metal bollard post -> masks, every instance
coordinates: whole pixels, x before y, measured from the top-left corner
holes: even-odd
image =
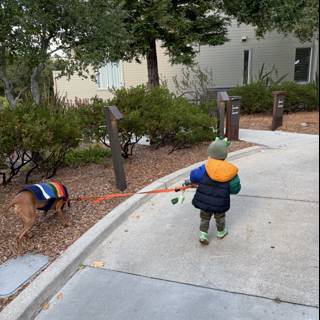
[[[241,97],[237,96],[230,96],[230,99],[228,103],[227,110],[226,131],[226,135],[229,140],[239,140],[240,115],[240,113]]]
[[[124,117],[121,113],[116,106],[105,107],[106,124],[110,142],[113,162],[114,169],[116,181],[116,185],[119,190],[122,191],[126,190],[127,187],[124,166],[124,160],[122,156],[121,148],[119,140],[118,131],[118,121]]]
[[[287,93],[286,91],[274,91],[272,93],[274,97],[273,113],[272,130],[273,131],[275,131],[277,128],[282,126],[283,122],[284,103],[285,97]]]
[[[219,136],[222,140],[225,136],[225,114],[226,104],[229,100],[229,96],[228,96],[227,92],[223,91],[224,92],[218,92],[217,97],[217,105],[219,113]]]

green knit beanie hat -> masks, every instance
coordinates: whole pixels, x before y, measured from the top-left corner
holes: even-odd
[[[230,143],[227,138],[223,139],[221,139],[218,137],[217,137],[214,142],[211,143],[208,148],[208,155],[212,158],[218,160],[224,160],[227,158],[228,154],[228,150],[227,150]]]

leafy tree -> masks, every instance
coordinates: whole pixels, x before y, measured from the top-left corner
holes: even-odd
[[[7,76],[10,81],[12,85],[12,94],[17,100],[20,98],[23,100],[28,100],[32,99],[31,93],[31,89],[30,76],[33,70],[22,60],[15,57],[7,66],[7,71],[6,69]],[[40,77],[39,86],[40,94],[43,99],[48,100],[48,98],[52,98],[54,95],[54,87],[53,76],[52,72],[57,70],[61,70],[63,67],[59,61],[49,60],[45,65],[44,69]],[[0,80],[0,96],[5,95],[4,84]]]
[[[227,41],[227,28],[231,18],[235,18],[241,23],[251,24],[257,27],[257,36],[263,36],[267,31],[276,30],[283,32],[295,32],[303,40],[309,40],[318,29],[318,12],[319,6],[317,0],[225,0],[221,1],[215,0],[125,0],[123,9],[126,11],[125,26],[130,35],[127,55],[139,61],[141,56],[146,58],[148,67],[148,82],[149,86],[159,85],[159,80],[156,41],[160,41],[162,47],[166,48],[172,63],[182,63],[188,65],[192,64],[199,45],[220,45]]]
[[[159,85],[159,77],[156,45],[157,41],[166,49],[172,63],[192,64],[199,45],[220,45],[227,41],[227,29],[230,19],[234,18],[241,22],[257,26],[257,34],[261,36],[267,31],[276,29],[281,32],[295,32],[301,39],[309,40],[318,29],[318,2],[313,0],[169,0],[38,0],[0,0],[0,79],[6,96],[11,106],[15,106],[20,95],[26,90],[30,90],[34,101],[39,104],[41,96],[40,81],[45,67],[50,58],[62,51],[68,59],[64,59],[63,74],[82,73],[91,64],[97,69],[107,61],[130,60],[134,59],[138,61],[143,57],[147,58],[149,86]],[[12,66],[17,64],[25,71],[22,78],[11,72]],[[25,76],[31,82],[27,89],[20,84]]]
[[[8,77],[7,71],[12,55],[8,54],[7,48],[9,43],[13,44],[14,40],[14,28],[17,24],[18,8],[14,1],[6,0],[2,0],[0,3],[0,22],[1,20],[0,29],[0,80],[3,84],[4,89],[4,93],[8,100],[11,106],[15,106],[18,99],[14,97],[12,93],[12,83]]]
[[[129,0],[125,0],[123,8],[127,13],[124,21],[127,31],[131,35],[129,39],[128,56],[140,61],[141,56],[147,58],[148,72],[148,82],[149,86],[154,86],[159,85],[159,79],[157,55],[156,41],[160,40],[162,46],[167,49],[171,62],[176,63],[191,64],[197,52],[197,44],[202,44],[217,45],[222,44],[226,41],[227,27],[229,19],[223,15],[217,10],[221,1],[215,0]]]
[[[297,20],[293,30],[299,39],[303,41],[306,40],[311,40],[311,39],[315,34],[318,38],[319,28],[319,1],[317,0],[306,0],[305,5],[302,10],[301,14],[300,19]]]
[[[118,46],[113,45],[119,37],[121,29],[121,24],[119,19],[120,13],[113,0],[89,0],[85,1],[79,0],[1,0],[0,5],[0,78],[5,89],[5,94],[11,106],[15,106],[18,98],[13,96],[13,82],[9,75],[8,69],[13,62],[22,61],[27,71],[30,81],[30,88],[34,102],[39,104],[41,96],[39,84],[42,73],[49,59],[62,50],[70,59],[66,60],[65,67],[72,71],[84,69],[94,57],[88,49],[92,49],[103,33],[104,39],[103,49],[105,53],[103,58],[112,58],[112,54],[107,54]]]
[[[295,33],[298,38],[303,41],[311,40],[315,33],[317,33],[319,29],[319,2],[316,0],[240,0],[227,0],[229,1],[224,1],[225,11],[228,14],[236,18],[241,23],[251,24],[257,26],[257,32],[258,36],[262,36],[268,31],[276,30],[282,33]]]

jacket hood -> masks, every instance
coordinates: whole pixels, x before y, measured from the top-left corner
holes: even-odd
[[[232,180],[238,173],[238,168],[235,166],[231,164],[226,161],[213,159],[209,159],[206,163],[205,165],[206,171],[209,177],[213,180],[219,182],[227,182]]]

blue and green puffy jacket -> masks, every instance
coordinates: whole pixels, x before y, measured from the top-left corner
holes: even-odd
[[[224,160],[209,159],[206,164],[192,171],[190,175],[190,181],[193,183],[198,184],[198,187],[192,203],[197,208],[206,212],[219,213],[226,213],[230,208],[230,194],[238,194],[241,189],[240,179],[238,175],[238,168]]]

